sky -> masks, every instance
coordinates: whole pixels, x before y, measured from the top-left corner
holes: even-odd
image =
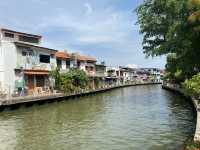
[[[139,33],[139,26],[136,24],[137,20],[137,16],[134,11],[144,0],[8,0],[0,2],[0,26],[6,28],[23,32],[38,34],[43,36],[42,45],[46,47],[53,48],[60,50],[66,50],[69,52],[77,52],[96,57],[99,62],[105,61],[107,65],[118,66],[147,67],[153,67],[164,68],[165,64],[165,57],[150,58],[146,59],[142,47],[142,40],[143,36]]]

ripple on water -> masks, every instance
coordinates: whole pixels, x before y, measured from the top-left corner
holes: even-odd
[[[0,119],[0,149],[13,150],[25,150],[29,149],[34,150],[64,150],[68,149],[73,150],[100,150],[104,149],[109,150],[166,150],[171,150],[178,149],[187,137],[194,133],[195,123],[195,115],[193,114],[192,107],[189,102],[181,97],[160,89],[160,86],[156,85],[154,86],[146,86],[130,87],[121,89],[117,89],[112,91],[92,96],[88,96],[73,100],[64,101],[56,103],[41,105],[37,105],[27,108],[23,107],[17,110],[1,112]]]

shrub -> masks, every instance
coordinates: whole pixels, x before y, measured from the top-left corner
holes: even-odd
[[[78,69],[71,68],[67,73],[64,73],[60,74],[60,71],[57,69],[51,72],[51,76],[55,79],[56,87],[60,90],[67,94],[68,94],[81,91],[82,90],[87,88],[89,83],[89,80],[86,73],[82,70],[78,70]]]
[[[200,73],[196,74],[198,75],[195,75],[190,79],[185,80],[185,82],[183,84],[185,90],[187,94],[196,97],[194,98],[199,98],[200,94]]]
[[[53,78],[55,81],[55,89],[59,90],[60,88],[61,81],[61,77],[59,68],[55,68],[57,69],[50,71],[49,76]]]

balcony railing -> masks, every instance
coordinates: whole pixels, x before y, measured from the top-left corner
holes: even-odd
[[[43,63],[35,64],[23,63],[25,64],[21,64],[18,66],[17,67],[17,68],[21,67],[20,68],[22,67],[24,69],[28,69],[43,70],[52,70],[53,69],[55,65],[51,64],[47,63],[49,64],[45,63]]]

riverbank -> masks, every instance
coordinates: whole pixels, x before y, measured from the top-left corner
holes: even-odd
[[[97,93],[104,92],[118,88],[121,88],[131,86],[147,85],[158,84],[162,84],[160,83],[149,82],[147,83],[139,83],[127,84],[115,86],[112,86],[104,88],[97,89],[89,91],[85,91],[77,93],[75,93],[67,95],[62,93],[57,93],[49,95],[39,96],[32,96],[18,97],[14,97],[6,99],[0,99],[0,107],[2,108],[16,105],[25,104],[35,103],[39,102],[50,101],[48,102],[53,101],[61,99],[67,99],[75,97],[86,96],[84,95],[89,95]]]
[[[9,107],[1,111],[0,120],[1,132],[0,141],[1,149],[6,149],[24,150],[28,149],[55,150],[67,149],[82,150],[100,150],[104,149],[109,150],[117,149],[126,150],[147,150],[164,149],[171,150],[180,149],[189,135],[193,135],[195,126],[195,116],[191,104],[185,100],[183,102],[182,97],[165,91],[161,89],[161,85],[146,85],[142,86],[133,86],[111,90],[107,92],[66,99],[57,100],[52,103],[46,102],[36,103],[29,105],[24,104],[19,107]]]
[[[198,142],[199,144],[200,140],[200,103],[199,105],[198,100],[189,95],[186,94],[183,89],[176,85],[172,84],[163,84],[162,87],[164,89],[174,92],[178,93],[191,100],[193,104],[197,114],[196,123],[196,128],[193,140],[194,142]],[[196,147],[194,145],[194,150],[195,150]],[[191,145],[191,142],[190,143]]]

